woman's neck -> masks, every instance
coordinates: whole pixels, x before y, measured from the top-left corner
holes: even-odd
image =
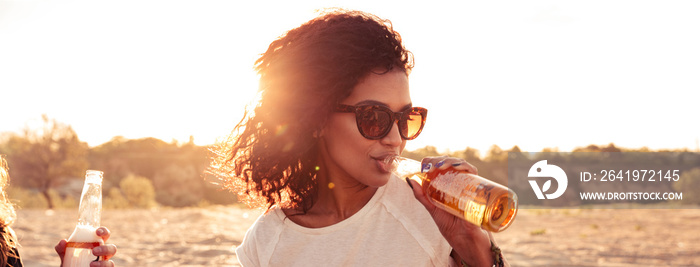
[[[304,215],[295,210],[283,210],[289,219],[302,226],[312,228],[317,228],[329,226],[340,222],[350,217],[358,212],[367,204],[377,191],[377,187],[369,187],[359,182],[333,163],[326,162],[322,160],[320,163],[320,170],[317,175],[317,194],[315,197],[314,205]]]

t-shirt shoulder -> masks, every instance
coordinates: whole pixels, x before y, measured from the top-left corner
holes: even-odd
[[[235,250],[238,259],[243,266],[259,266],[268,265],[259,261],[263,260],[268,260],[275,246],[270,244],[277,244],[281,233],[283,229],[281,226],[285,217],[283,211],[274,206],[271,210],[259,216],[252,226],[248,229],[242,242]]]

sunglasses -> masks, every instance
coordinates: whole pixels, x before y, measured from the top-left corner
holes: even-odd
[[[363,137],[371,140],[375,140],[383,138],[388,135],[395,121],[398,126],[399,132],[402,138],[406,140],[413,140],[420,134],[425,123],[427,115],[427,109],[420,107],[413,107],[401,112],[394,112],[385,106],[375,105],[354,106],[339,104],[335,110],[336,112],[349,113],[355,113],[357,126],[359,131]]]

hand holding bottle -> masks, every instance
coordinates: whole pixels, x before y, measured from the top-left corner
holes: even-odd
[[[494,184],[477,175],[477,169],[463,159],[443,157],[422,159],[422,174],[412,174],[406,170],[416,169],[414,160],[396,159],[396,168],[395,173],[400,177],[405,177],[412,189],[415,197],[426,208],[433,218],[441,233],[453,248],[453,258],[459,263],[462,259],[469,266],[510,266],[503,258],[490,233],[485,230],[500,231],[508,227],[515,214],[502,213],[509,209],[517,212],[517,197],[511,194],[510,190],[501,186],[499,197],[492,198],[490,193]],[[422,184],[415,180],[408,178],[415,175],[421,179]],[[468,208],[468,203],[472,203],[474,207]],[[484,199],[483,193],[490,195]],[[481,202],[486,205],[476,205]],[[444,181],[440,179],[449,179]]]
[[[486,231],[482,230],[479,226],[468,222],[434,205],[425,194],[420,184],[416,181],[411,179],[406,179],[413,190],[414,195],[418,201],[422,203],[434,219],[439,230],[461,259],[469,259],[469,266],[480,266],[484,263],[491,267],[492,260],[489,237]],[[439,157],[437,158],[424,158],[421,164],[425,167],[424,172],[429,173],[450,168],[457,170],[465,171],[473,174],[477,174],[477,169],[473,166],[462,159],[454,158]]]
[[[91,267],[106,267],[115,266],[114,262],[109,259],[115,255],[117,251],[116,245],[112,244],[106,244],[106,243],[110,236],[110,231],[105,227],[101,227],[96,230],[96,235],[103,239],[105,244],[96,247],[92,249],[93,254],[100,257],[103,261],[95,261],[90,264]],[[67,241],[66,239],[62,239],[55,247],[55,249],[59,256],[63,266],[63,261],[66,249]]]
[[[110,235],[108,230],[100,225],[102,209],[102,188],[103,172],[96,170],[87,170],[79,207],[78,220],[74,231],[66,241],[62,241],[56,246],[56,250],[61,257],[62,267],[112,266],[115,264],[111,261],[106,261],[116,253],[116,246],[112,245],[105,246],[105,241]]]
[[[492,232],[499,232],[504,230],[512,223],[517,211],[517,196],[513,191],[504,186],[477,175],[476,168],[462,159],[442,157],[424,159],[422,164],[414,160],[400,157],[387,158],[395,175],[402,178],[416,179],[421,185],[424,196],[435,206],[475,225]]]

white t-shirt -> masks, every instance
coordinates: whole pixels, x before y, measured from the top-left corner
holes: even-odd
[[[354,215],[336,224],[320,228],[309,228],[301,226],[289,220],[281,209],[275,208],[259,217],[252,227],[248,230],[242,244],[235,250],[239,261],[244,266],[452,266],[457,264],[450,257],[451,247],[440,233],[434,221],[425,208],[415,198],[412,191],[405,181],[397,178],[392,178],[386,185],[379,188],[367,204]]]

